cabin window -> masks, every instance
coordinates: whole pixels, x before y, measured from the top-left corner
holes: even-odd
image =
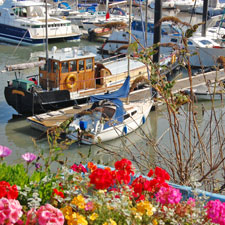
[[[92,59],[90,58],[91,59],[86,59],[86,70],[92,70]]]
[[[46,71],[47,69],[47,64],[43,64],[45,65],[41,65],[40,68],[41,71]]]
[[[73,60],[75,61],[70,61],[70,71],[77,71],[77,61]]]
[[[83,71],[84,69],[84,60],[79,60],[79,71]]]
[[[68,69],[68,62],[62,62],[61,67],[61,72],[64,73],[68,73],[69,72]]]
[[[188,41],[188,45],[192,45],[194,44],[190,41]]]
[[[52,63],[53,65],[53,73],[56,73],[58,70],[58,62],[54,62]]]

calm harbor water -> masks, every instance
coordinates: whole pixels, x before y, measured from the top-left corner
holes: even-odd
[[[4,88],[7,84],[7,80],[12,80],[14,77],[14,73],[0,73],[0,144],[8,147],[14,151],[11,156],[6,159],[11,163],[17,163],[22,162],[21,155],[26,152],[32,152],[36,153],[42,148],[47,154],[48,150],[48,143],[46,139],[42,139],[36,142],[37,146],[36,147],[32,139],[40,137],[41,133],[31,128],[26,118],[11,119],[13,115],[17,112],[7,104],[4,97]],[[151,112],[146,122],[140,130],[131,134],[125,139],[123,139],[127,146],[133,149],[132,151],[136,151],[132,144],[133,142],[138,149],[148,148],[151,156],[151,149],[142,138],[142,129],[147,134],[157,138],[167,129],[167,123],[165,117],[165,110],[163,107],[156,111]],[[43,51],[45,47],[18,47],[1,43],[0,44],[0,71],[3,71],[5,65],[34,61],[37,56],[37,51]],[[83,160],[82,155],[86,158],[88,157],[96,162],[105,163],[111,165],[116,160],[114,155],[110,156],[103,153],[101,148],[97,146],[79,146],[74,144],[64,151],[64,157],[67,157],[70,161],[78,163]],[[93,52],[96,52],[96,48],[102,43],[90,43],[86,41],[82,41],[79,43],[65,43],[55,44],[58,48],[67,47],[78,46]],[[119,155],[123,156],[125,154],[123,150],[123,144],[120,139],[104,144],[105,149],[115,149]],[[196,110],[201,109],[202,103],[206,109],[210,107],[210,103],[204,102],[196,105]],[[224,112],[224,105],[219,102],[216,103],[216,107]],[[199,120],[202,124],[207,118],[207,113],[203,116],[199,116]],[[36,69],[33,70],[25,71],[24,77],[32,72],[33,73],[37,73]],[[199,21],[199,17],[194,18],[194,23]],[[49,45],[50,50],[54,45]],[[152,152],[152,156],[154,159],[154,155]],[[186,20],[189,20],[186,16]]]

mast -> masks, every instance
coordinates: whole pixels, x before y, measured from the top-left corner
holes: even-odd
[[[202,26],[202,36],[205,37],[206,35],[206,24],[207,20],[208,6],[208,0],[204,0],[203,9],[202,23],[203,21],[204,23]]]
[[[129,3],[129,46],[131,43],[131,24],[132,20],[131,22],[132,7],[132,0],[130,0]],[[130,75],[130,52],[128,55],[128,75]]]
[[[48,15],[47,4],[47,0],[45,0],[45,20],[46,30],[45,28],[46,34],[46,38],[45,42],[46,41],[45,45],[46,49],[46,62],[47,78],[47,90],[49,90],[49,78],[48,74],[49,70],[49,62],[48,57],[49,59],[48,54]]]
[[[161,25],[159,25],[159,20],[161,19],[162,13],[162,0],[155,0],[155,4],[154,19],[154,44],[156,44],[160,42],[161,42]],[[159,63],[160,53],[160,49],[158,46],[156,49],[157,53],[153,55],[153,62],[155,63]]]

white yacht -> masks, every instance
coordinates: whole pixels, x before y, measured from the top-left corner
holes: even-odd
[[[196,2],[192,0],[176,0],[175,3],[175,8],[176,8],[183,12],[187,12],[192,10],[194,6],[195,7],[203,7],[203,0],[196,0]]]
[[[162,0],[162,8],[165,9],[174,9],[175,7],[175,0]],[[153,0],[153,2],[152,0],[148,6],[153,9],[155,8],[155,0]]]
[[[110,54],[114,55],[119,53],[124,54],[127,52],[127,49],[129,41],[129,32],[128,32],[124,30],[114,30],[110,36],[105,42],[100,49],[103,53]],[[181,34],[179,30],[170,23],[166,22],[161,25],[162,32],[161,30],[161,43],[166,43],[171,42],[171,39],[175,38],[176,42],[179,37],[181,37]],[[132,35],[132,42],[136,42],[135,38],[139,40],[140,43],[144,46],[145,46],[145,33],[144,35],[145,22],[143,22],[139,19],[134,19],[132,23],[131,31]],[[147,43],[149,47],[153,44],[154,28],[154,21],[149,21],[147,27]],[[165,51],[169,49],[164,47]]]
[[[46,23],[45,2],[26,1],[6,0],[0,7],[0,40],[12,43],[19,43],[25,45],[39,45],[44,43],[46,38]],[[67,40],[71,41],[80,40],[81,33],[78,27],[79,26],[71,25],[71,21],[63,19],[48,16],[48,21],[47,19],[48,29],[48,39],[49,41],[53,40],[57,41],[62,40]]]

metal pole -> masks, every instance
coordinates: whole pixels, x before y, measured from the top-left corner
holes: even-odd
[[[132,0],[130,0],[129,3],[129,44],[131,44],[131,25],[132,21],[131,17],[132,13]],[[128,56],[128,75],[130,75],[130,53]]]
[[[48,77],[49,67],[48,52],[48,11],[47,6],[48,8],[47,4],[47,0],[45,0],[45,22],[46,30],[45,28],[46,34],[46,45],[45,43],[46,51],[46,62],[47,78],[47,90],[49,90],[49,75]]]
[[[149,46],[148,45],[147,37],[148,37],[147,33],[148,23],[147,25],[148,21],[148,0],[146,0],[146,4],[145,15],[145,47]]]
[[[158,23],[162,16],[162,1],[160,0],[155,0],[155,4],[154,19],[154,44],[156,44],[160,42],[161,42],[161,25],[158,24]],[[155,63],[159,63],[160,55],[160,48],[158,47],[157,49],[156,47],[157,53],[153,55],[153,62]]]
[[[208,9],[208,0],[204,0],[203,9],[202,23],[203,21],[204,23],[202,26],[202,36],[205,37],[206,35],[206,29],[207,23],[206,25],[207,21]]]

